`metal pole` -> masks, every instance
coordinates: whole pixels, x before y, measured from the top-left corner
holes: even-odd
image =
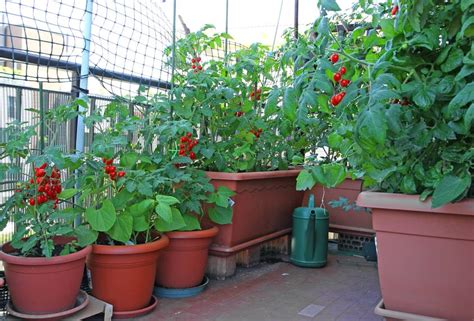
[[[40,152],[42,155],[45,147],[45,126],[44,122],[45,114],[44,97],[43,86],[43,82],[39,82],[39,94],[40,122]]]
[[[79,98],[80,98],[88,102],[88,97],[87,95],[88,85],[89,65],[90,55],[91,29],[92,25],[92,16],[93,0],[87,0],[86,6],[86,10],[84,18],[83,34],[84,42],[84,50],[82,56],[80,78]],[[84,140],[85,132],[84,117],[81,115],[79,115],[77,120],[76,137],[76,152],[81,154],[84,150]],[[86,111],[83,107],[79,106],[79,110],[83,112]]]
[[[177,1],[173,0],[173,21],[172,40],[172,66],[171,85],[171,89],[175,88],[174,87],[174,78],[176,65],[175,61],[176,47],[176,19],[177,13],[176,9]]]
[[[272,53],[274,51],[275,43],[276,43],[276,39],[278,32],[278,30],[280,22],[282,12],[283,4],[284,0],[281,0],[280,5],[279,13],[274,36],[271,49]]]
[[[93,0],[87,0],[86,7],[86,11],[84,17],[83,34],[84,42],[84,49],[82,56],[80,78],[79,98],[87,102],[88,102],[88,80],[89,70],[90,50],[92,19]],[[83,116],[79,115],[77,119],[76,136],[76,153],[79,154],[84,151],[85,125]],[[79,216],[75,218],[74,226],[79,226],[81,223],[81,217]],[[79,106],[79,111],[86,111],[83,106]],[[78,200],[76,195],[74,202],[77,203]],[[76,171],[75,175],[79,175],[79,171]],[[80,184],[76,183],[76,188],[78,188]]]
[[[226,0],[226,4],[225,11],[226,9],[225,18],[225,33],[228,34],[228,25],[229,15],[228,17],[229,11],[229,0]],[[225,56],[224,58],[227,65],[228,46],[228,39],[226,36],[225,41]]]
[[[298,39],[298,34],[299,16],[299,0],[295,0],[295,4],[294,21],[294,38],[297,39]]]
[[[172,98],[172,94],[174,87],[174,80],[176,64],[175,62],[176,46],[176,22],[177,12],[176,8],[177,2],[176,0],[173,0],[173,20],[172,41],[172,60],[171,81],[171,87],[168,95],[170,99]],[[173,115],[173,108],[171,103],[170,112],[171,118]]]

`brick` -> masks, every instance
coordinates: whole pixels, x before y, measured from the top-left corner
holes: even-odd
[[[236,270],[236,256],[232,255],[227,257],[221,257],[209,255],[208,262],[206,272],[209,277],[219,280],[224,280],[229,277],[234,275]]]

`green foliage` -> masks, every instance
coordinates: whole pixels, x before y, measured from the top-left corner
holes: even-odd
[[[53,146],[57,143],[58,129],[63,122],[70,120],[78,115],[77,107],[84,102],[74,101],[69,104],[50,109],[44,116],[45,126],[49,126],[51,130],[49,145],[41,155],[33,147],[33,139],[37,137],[39,130],[39,123],[32,125],[16,122],[7,125],[5,132],[7,139],[0,144],[0,179],[9,181],[20,178],[12,190],[5,190],[13,193],[0,207],[0,229],[5,229],[9,220],[13,220],[15,227],[11,245],[18,250],[18,255],[29,257],[48,257],[68,254],[76,251],[80,244],[74,238],[78,238],[80,230],[74,229],[72,224],[78,213],[74,208],[64,208],[65,204],[70,203],[77,190],[68,187],[74,186],[74,176],[67,177],[66,173],[73,171],[82,163],[76,156],[62,152],[60,146]],[[66,236],[71,237],[71,241],[61,246],[54,243],[54,236]]]
[[[362,69],[360,89],[369,88],[366,97],[361,97],[356,123],[353,131],[341,134],[342,138],[353,139],[355,144],[341,154],[349,160],[351,166],[363,172],[365,185],[384,191],[421,195],[422,201],[432,194],[432,206],[436,207],[465,197],[472,186],[473,157],[472,153],[473,135],[471,130],[472,112],[470,105],[474,99],[474,79],[470,70],[473,63],[473,53],[470,15],[474,12],[473,5],[456,1],[446,4],[435,4],[425,1],[401,1],[399,13],[394,16],[387,16],[387,8],[360,0],[359,10],[366,13],[368,24],[358,27],[367,30],[377,23],[382,27],[380,32],[373,33],[368,36],[355,30],[344,37],[343,44],[348,37],[360,44],[357,48],[339,47],[340,54],[344,60],[355,64],[356,68]],[[361,61],[354,61],[354,53],[364,51],[370,53]]]
[[[204,214],[203,205],[220,210],[228,208],[228,198],[233,194],[225,189],[215,190],[204,173],[190,165],[192,161],[188,155],[178,155],[178,148],[183,137],[192,136],[192,126],[188,120],[170,120],[170,110],[163,97],[157,96],[151,99],[139,96],[133,99],[140,102],[131,116],[128,104],[117,101],[97,110],[85,119],[87,126],[94,129],[96,136],[90,151],[83,156],[84,164],[79,180],[81,188],[80,202],[88,229],[82,229],[80,242],[96,241],[98,232],[103,235],[97,240],[104,244],[134,244],[151,241],[153,231],[193,230],[201,228],[200,221]],[[116,173],[123,172],[122,176],[112,175],[106,171],[111,165]],[[229,218],[229,212],[223,213],[215,218],[220,221],[221,215]],[[201,148],[200,141],[193,151]]]
[[[337,9],[333,1],[319,1],[324,16],[317,20],[312,31],[294,43],[287,43],[284,54],[291,58],[291,51],[296,53],[292,67],[297,68],[298,57],[305,57],[306,64],[289,76],[288,88],[312,83],[309,79],[317,79],[317,87],[313,92],[319,105],[317,126],[320,139],[312,139],[314,150],[331,151],[324,157],[315,154],[315,166],[301,172],[297,182],[298,189],[310,188],[317,183],[329,186],[339,180],[327,180],[322,163],[329,162],[338,164],[363,175],[365,186],[383,191],[416,194],[423,200],[432,195],[432,206],[436,207],[466,197],[472,185],[473,159],[473,134],[472,129],[474,90],[474,53],[472,44],[474,7],[472,3],[458,0],[448,4],[406,0],[398,2],[399,12],[391,16],[389,6],[360,0],[350,13],[336,15],[326,13]],[[328,113],[330,117],[325,118],[322,104],[338,85],[327,81],[344,64],[351,83],[345,90],[346,95],[340,104]],[[352,31],[336,31],[336,25],[347,26],[357,20],[357,27]],[[339,61],[334,64],[326,62],[332,51],[339,54]],[[334,168],[332,175],[343,177],[343,170]],[[312,165],[309,157],[307,164]]]
[[[195,165],[202,169],[227,172],[239,172],[284,169],[288,168],[294,155],[295,146],[302,143],[297,140],[297,129],[294,122],[298,105],[297,94],[289,88],[283,93],[273,89],[280,66],[278,58],[263,45],[255,44],[231,53],[223,60],[209,60],[205,55],[208,48],[220,46],[228,35],[224,34],[211,34],[209,26],[205,26],[202,30],[188,35],[177,42],[176,53],[176,64],[177,68],[175,81],[177,85],[171,92],[171,101],[165,100],[173,109],[173,119],[187,120],[196,131],[199,137],[199,146],[196,150],[198,155]],[[202,67],[202,70],[192,69],[193,65]],[[193,63],[199,57],[202,61]]]

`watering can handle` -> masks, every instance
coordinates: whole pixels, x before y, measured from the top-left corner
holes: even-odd
[[[308,205],[309,208],[314,208],[314,194],[310,194],[309,196]]]

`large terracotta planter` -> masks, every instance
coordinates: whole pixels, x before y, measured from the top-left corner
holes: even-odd
[[[408,195],[385,193],[363,192],[358,196],[357,205],[372,208],[373,226],[376,231],[378,254],[378,268],[382,294],[385,307],[391,310],[426,316],[447,319],[451,321],[465,321],[474,319],[474,198],[432,209],[430,200],[421,203],[416,195]]]
[[[218,227],[213,227],[209,229],[197,231],[169,232],[167,235],[170,241],[168,247],[163,250],[157,265],[156,284],[161,287],[182,289],[194,287],[200,284],[203,280],[208,258],[208,250],[213,238],[218,232]]]
[[[161,249],[167,246],[169,241],[167,236],[162,235],[161,238],[153,242],[136,245],[110,246],[106,245],[92,245],[92,252],[87,259],[87,265],[91,272],[92,288],[92,295],[100,299],[113,305],[115,312],[134,311],[139,310],[148,306],[152,295],[156,271],[156,266]]]
[[[68,310],[74,307],[83,275],[86,257],[91,251],[91,246],[87,247],[75,253],[63,256],[57,256],[49,258],[16,256],[9,254],[16,251],[9,243],[5,243],[0,252],[0,258],[3,262],[5,274],[9,289],[12,302],[16,311],[24,314],[37,315],[52,314]],[[71,239],[58,237],[54,240],[56,244],[66,244]]]
[[[286,170],[284,171],[237,173],[206,172],[212,183],[215,187],[226,186],[237,194],[232,197],[234,203],[232,224],[219,226],[219,232],[210,248],[210,254],[218,256],[226,256],[274,238],[290,233],[292,224],[292,213],[295,208],[301,206],[304,192],[296,191],[296,178],[301,170]]]
[[[339,207],[334,208],[329,205],[329,201],[337,200],[341,197],[347,198],[349,203],[355,202],[362,189],[362,180],[353,180],[347,177],[341,184],[334,188],[326,188],[320,185],[317,185],[310,190],[305,192],[303,206],[306,206],[309,195],[314,193],[315,197],[316,205],[320,207],[324,196],[324,206],[329,212],[329,227],[331,232],[343,232],[362,235],[373,235],[375,232],[372,227],[372,219],[371,214],[365,211],[359,211],[353,210],[345,211]]]

